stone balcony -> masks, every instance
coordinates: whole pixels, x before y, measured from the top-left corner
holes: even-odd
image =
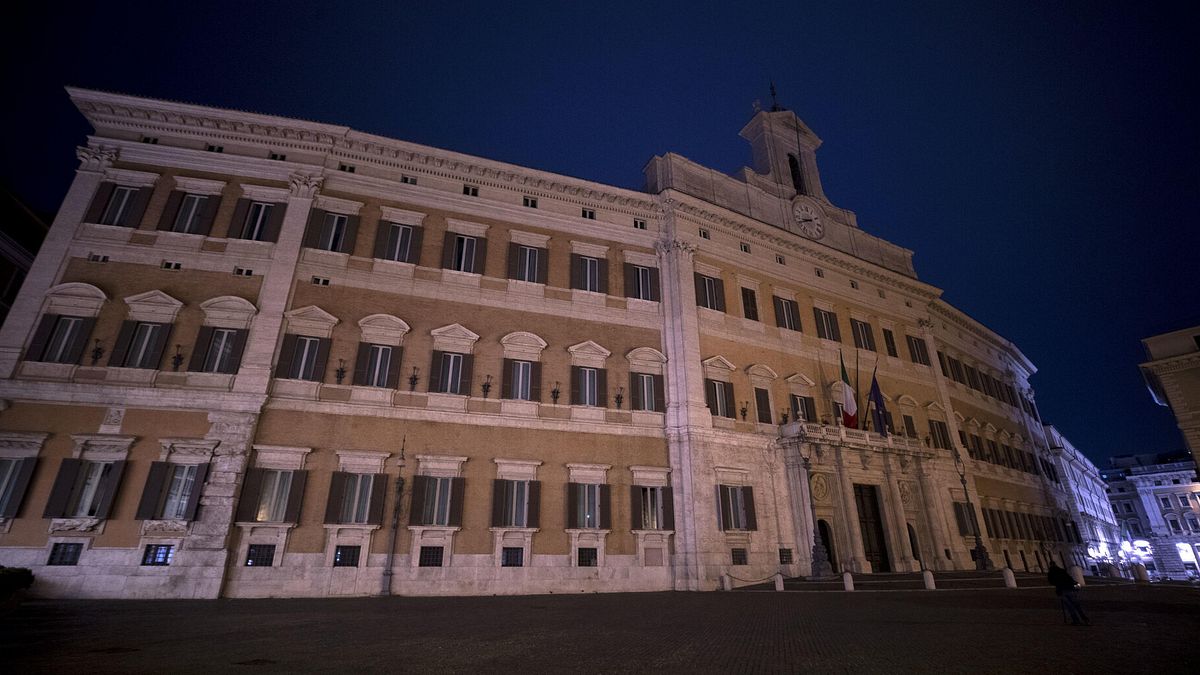
[[[935,453],[918,439],[892,434],[885,437],[876,432],[845,428],[847,427],[804,422],[791,422],[779,426],[780,442],[785,444],[789,442],[811,443],[825,445],[835,445],[864,450],[895,452],[906,454],[931,456]]]

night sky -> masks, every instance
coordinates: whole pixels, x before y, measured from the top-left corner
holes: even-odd
[[[1139,376],[1143,337],[1200,322],[1200,284],[1195,283],[1200,247],[1200,116],[1197,111],[1200,24],[1185,4],[1120,2],[882,3],[589,3],[212,2],[158,3],[20,3],[7,13],[3,32],[5,111],[3,183],[37,209],[54,212],[74,173],[74,149],[89,131],[61,88],[67,84],[319,121],[624,187],[641,188],[643,165],[655,154],[672,151],[728,173],[749,162],[749,146],[737,136],[757,99],[770,106],[769,82],[777,84],[780,104],[794,110],[825,142],[817,156],[825,189],[833,203],[857,212],[861,228],[914,250],[919,277],[943,289],[947,300],[1018,345],[1040,370],[1033,381],[1042,415],[1099,464],[1109,455],[1180,449],[1184,444],[1168,410],[1153,404]]]

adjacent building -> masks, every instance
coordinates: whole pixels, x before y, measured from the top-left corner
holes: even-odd
[[[1079,525],[1081,538],[1086,549],[1087,561],[1085,569],[1088,573],[1095,575],[1113,576],[1119,573],[1121,532],[1108,498],[1108,487],[1099,469],[1056,428],[1052,425],[1045,426],[1051,457],[1058,473],[1062,477],[1072,505],[1072,516]]]
[[[1194,461],[1200,469],[1200,326],[1194,326],[1142,339],[1148,361],[1139,365],[1155,403],[1170,407]]]
[[[1111,467],[1102,473],[1108,485],[1108,497],[1122,534],[1120,559],[1125,566],[1134,563],[1144,564],[1151,579],[1200,579],[1200,484],[1190,455],[1185,452],[1174,453],[1131,455],[1111,458]]]
[[[67,92],[95,131],[78,150],[79,169],[0,336],[0,563],[34,568],[40,594],[61,596],[178,597],[516,593],[715,589],[726,575],[738,583],[827,571],[867,573],[1008,566],[1020,571],[1087,561],[1079,511],[1028,384],[1036,369],[1015,345],[941,299],[941,290],[916,278],[911,251],[871,235],[824,194],[816,159],[820,138],[788,110],[758,111],[740,133],[752,145],[752,165],[727,176],[672,153],[649,160],[644,191],[628,190],[313,122],[79,89]]]

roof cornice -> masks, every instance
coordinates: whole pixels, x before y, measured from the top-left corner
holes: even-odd
[[[1037,372],[1037,368],[1013,343],[990,330],[958,308],[954,307],[943,299],[939,298],[929,304],[931,311],[943,318],[981,338],[1008,354],[1021,366],[1026,369],[1027,377]]]

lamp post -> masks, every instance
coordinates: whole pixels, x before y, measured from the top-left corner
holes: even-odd
[[[970,524],[974,535],[975,543],[974,549],[976,569],[980,571],[986,571],[993,568],[988,553],[982,541],[975,513],[967,487],[965,464],[956,446],[951,442],[951,448],[954,454],[955,471],[959,474],[971,520]]]
[[[809,482],[808,497],[809,497],[813,536],[811,577],[828,577],[833,575],[833,570],[829,560],[828,552],[822,538],[815,509],[815,502],[811,486],[811,462],[809,457],[802,457],[806,478]]]

